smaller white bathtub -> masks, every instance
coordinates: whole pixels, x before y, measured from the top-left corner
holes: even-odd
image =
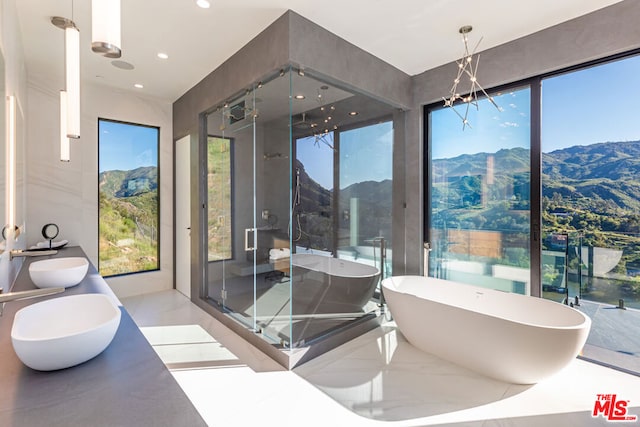
[[[302,310],[307,313],[352,312],[361,311],[373,295],[378,282],[380,272],[378,268],[360,263],[324,256],[309,254],[293,254],[291,260],[293,271],[293,301],[294,311]]]
[[[591,325],[590,318],[576,309],[544,299],[492,290],[435,278],[418,276],[401,276],[385,279],[382,283],[384,295],[397,326],[410,343],[422,350],[487,376],[507,382],[519,384],[533,384],[556,373],[574,360],[585,344]]]

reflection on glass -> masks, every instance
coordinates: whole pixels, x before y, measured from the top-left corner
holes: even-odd
[[[390,107],[307,76],[288,71],[276,75],[214,109],[206,118],[209,137],[207,166],[208,220],[206,295],[210,302],[270,343],[285,349],[307,346],[363,320],[374,320],[380,308],[373,299],[383,261],[381,248],[391,240],[391,173],[393,138],[393,123],[379,119],[392,116]],[[390,275],[391,251],[387,249],[387,271]]]
[[[497,112],[487,99],[480,100],[478,110],[471,109],[469,121],[474,127],[462,129],[458,116],[448,109],[434,109],[429,114],[429,140],[431,152],[429,187],[431,196],[430,235],[432,250],[430,254],[429,275],[465,283],[524,294],[530,294],[530,259],[529,255],[530,223],[530,91],[528,87],[497,95],[493,98],[503,111]]]
[[[158,169],[159,128],[149,126],[99,119],[98,123],[99,141],[99,269],[101,276],[109,276],[154,270],[159,269],[159,214]]]
[[[231,166],[233,161],[232,150],[232,143],[230,139],[209,136],[207,145],[208,185],[208,261],[217,261],[232,258],[232,242],[231,238],[232,220],[231,214],[232,210],[232,183]]]
[[[388,277],[392,274],[391,267],[392,253],[390,249],[382,250],[385,246],[391,248],[392,226],[392,170],[393,148],[393,124],[389,121],[356,128],[340,132],[339,149],[339,183],[338,254],[340,258],[375,266]]]
[[[296,245],[307,250],[317,250],[330,255],[334,250],[333,207],[334,169],[334,155],[333,138],[334,132],[329,132],[322,140],[312,136],[301,138],[296,141],[297,160],[294,178],[295,179],[293,216],[294,230],[293,240]]]

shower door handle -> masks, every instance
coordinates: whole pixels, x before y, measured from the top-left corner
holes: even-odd
[[[245,231],[245,236],[244,245],[245,251],[256,251],[257,249],[257,229],[255,228],[246,228]],[[249,248],[249,235],[250,231],[254,233],[253,238],[253,246]]]

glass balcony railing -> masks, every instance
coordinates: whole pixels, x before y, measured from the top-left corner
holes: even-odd
[[[554,300],[565,301],[586,314],[592,319],[592,328],[582,355],[586,358],[601,363],[635,373],[640,373],[640,297],[640,234],[604,232],[572,232],[568,233],[548,233],[544,238],[542,259],[543,277],[543,297]]]
[[[612,305],[622,304],[629,308],[640,308],[640,234],[604,232],[571,232],[567,233],[548,233],[543,236],[542,265],[542,291],[545,298],[556,300],[564,297],[584,299],[589,301]]]

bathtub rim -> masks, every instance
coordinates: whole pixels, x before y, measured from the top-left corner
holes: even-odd
[[[381,286],[383,292],[387,290],[406,295],[419,299],[426,300],[431,303],[438,304],[462,310],[466,310],[486,316],[520,325],[539,328],[558,330],[571,330],[586,329],[590,330],[592,322],[591,318],[581,311],[573,307],[539,297],[501,291],[489,288],[484,288],[479,286],[442,279],[417,275],[403,275],[401,276],[392,276],[381,281]],[[511,318],[507,318],[488,312],[475,310],[462,306],[423,297],[411,292],[401,290],[396,287],[389,287],[387,283],[393,283],[393,278],[400,279],[419,279],[423,280],[427,279],[447,282],[467,288],[471,290],[478,289],[491,294],[506,294],[514,298],[536,298],[536,304],[555,304],[554,309],[559,305],[564,309],[569,309],[576,313],[582,318],[582,322],[566,326],[562,326],[530,322],[526,322]]]
[[[372,278],[381,274],[380,269],[374,266],[373,266],[339,258],[313,254],[294,254],[291,255],[291,267],[296,267],[326,274],[336,277],[347,278]],[[352,275],[337,274],[308,266],[306,265],[296,264],[294,260],[298,257],[309,258],[315,258],[324,260],[326,258],[328,263],[333,262],[340,262],[357,265],[360,268],[371,269],[376,271],[369,274]]]

